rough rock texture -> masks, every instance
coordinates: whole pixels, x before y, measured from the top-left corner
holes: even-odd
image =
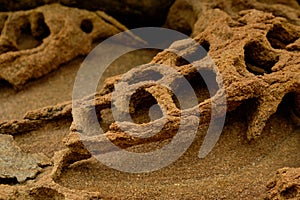
[[[268,192],[267,196],[265,199],[269,200],[294,199],[300,199],[300,168],[285,168],[278,170],[278,171],[273,179],[267,184]]]
[[[275,16],[284,18],[291,23],[298,25],[300,25],[300,21],[299,17],[300,12],[299,7],[300,9],[299,3],[295,0],[291,0],[287,1],[283,0],[250,0],[246,1],[240,0],[227,0],[229,1],[217,0],[213,1],[207,0],[203,0],[199,1],[195,0],[177,0],[172,6],[168,15],[166,23],[167,27],[187,33],[192,33],[193,36],[195,36],[206,28],[209,24],[209,22],[212,22],[215,15],[213,11],[215,9],[219,9],[225,12],[234,19],[239,18],[239,12],[245,10],[254,9],[269,13],[271,13]]]
[[[106,38],[127,29],[124,26],[111,17],[100,11],[92,12],[75,8],[70,8],[62,6],[58,4],[51,4],[33,10],[25,11],[0,13],[0,28],[1,32],[0,41],[0,79],[4,79],[16,87],[20,87],[29,80],[38,78],[58,68],[61,64],[69,61],[80,55],[85,55],[90,52],[94,41]]]
[[[195,40],[207,48],[218,69],[214,69],[207,59],[189,64],[185,63],[182,58],[167,50],[158,54],[150,64],[143,66],[144,71],[151,71],[163,74],[167,69],[157,69],[155,63],[165,64],[176,69],[186,76],[191,82],[196,70],[204,70],[221,74],[223,78],[229,111],[236,109],[239,105],[248,100],[254,99],[255,103],[249,113],[249,122],[247,136],[249,140],[253,139],[259,136],[271,115],[275,113],[279,105],[287,94],[292,93],[298,94],[300,86],[299,77],[299,54],[298,50],[282,49],[273,46],[270,38],[274,37],[274,29],[279,27],[300,37],[299,32],[299,27],[290,24],[283,19],[260,11],[252,10],[242,13],[237,22],[233,20],[224,12],[215,9],[216,20],[213,20],[214,24],[209,24],[207,29],[197,36]],[[216,91],[214,96],[205,100],[188,112],[179,114],[180,110],[172,98],[170,91],[151,84],[144,87],[133,101],[135,105],[145,101],[149,96],[145,91],[150,93],[167,111],[170,117],[161,133],[146,139],[130,136],[122,131],[115,122],[111,124],[105,134],[114,143],[124,148],[131,146],[170,138],[175,134],[181,117],[193,115],[193,109],[199,109],[201,114],[201,123],[207,123],[210,118],[211,104],[217,105],[217,113],[221,113],[223,106],[216,104],[223,94],[222,90]],[[110,106],[113,84],[120,80],[120,76],[108,80],[103,92],[96,96],[96,108],[99,113]],[[76,132],[82,132],[80,120],[70,128],[73,132],[67,142],[70,151],[65,153],[76,152],[82,152],[82,156],[87,154],[85,148]],[[170,49],[175,48],[180,49],[178,55],[189,55],[194,53],[193,48],[184,42],[179,42],[172,45]],[[89,109],[94,102],[87,97],[80,108],[72,112],[81,112],[83,122],[88,118]],[[122,81],[129,83],[133,76],[138,76],[139,70],[133,69],[124,75]],[[122,121],[122,125],[132,132],[136,132],[136,127],[129,123]],[[104,152],[111,150],[102,145],[98,151]],[[156,82],[163,82],[164,78],[173,80],[177,78],[165,76]],[[149,128],[165,118],[161,118],[157,121],[148,123]],[[105,139],[102,135],[96,138],[98,143]],[[287,45],[299,48],[297,42]],[[133,87],[136,83],[131,83],[125,87]],[[60,165],[65,166],[66,161],[62,160]],[[136,107],[131,107],[133,114]],[[105,115],[98,118],[105,118]]]
[[[195,40],[204,46],[208,51],[209,55],[214,61],[218,69],[215,69],[205,58],[191,64],[186,64],[180,56],[177,56],[167,50],[157,55],[152,62],[152,65],[146,66],[144,70],[155,70],[155,63],[168,65],[175,68],[191,80],[195,73],[195,69],[207,71],[221,75],[226,92],[226,97],[229,111],[236,109],[240,104],[247,100],[254,100],[255,103],[249,113],[249,122],[247,134],[247,138],[251,140],[259,136],[270,116],[274,114],[285,96],[289,94],[298,94],[300,91],[300,83],[299,48],[300,28],[287,22],[285,19],[275,17],[271,14],[255,10],[251,10],[240,13],[240,18],[234,20],[224,12],[217,9],[212,11],[215,17],[203,32],[196,36]],[[217,105],[217,113],[221,113],[225,106],[217,104],[224,94],[223,90],[218,90],[214,96],[201,102],[198,107],[200,111],[202,123],[208,122],[212,103]],[[183,55],[190,56],[195,53],[193,47],[183,42],[179,43],[169,48],[176,48],[180,49],[178,54]],[[164,96],[164,104],[168,106],[173,116],[176,116],[179,111],[173,100]],[[161,91],[155,86],[149,85],[146,89],[156,99],[166,93],[166,91]],[[117,82],[121,77],[117,76],[115,81],[111,81],[105,88],[113,88],[112,84]],[[144,100],[142,97],[144,92],[140,90],[139,99],[136,99],[136,104]],[[132,70],[127,73],[129,77],[139,72]],[[99,102],[107,105],[107,102]],[[281,38],[288,38],[284,40]]]
[[[204,124],[209,122],[212,106],[216,109],[217,116],[221,116],[224,109],[229,113],[243,104],[246,108],[248,126],[243,139],[253,140],[258,139],[270,117],[277,111],[279,104],[285,101],[290,107],[291,118],[297,123],[299,118],[300,70],[300,39],[299,6],[296,1],[220,1],[177,0],[170,11],[166,26],[191,34],[195,40],[204,47],[214,62],[216,68],[207,57],[189,64],[182,56],[192,56],[197,53],[191,44],[184,41],[175,42],[166,50],[160,53],[148,64],[139,69],[134,69],[124,74],[107,79],[103,90],[79,102],[78,110],[72,110],[72,105],[70,101],[28,112],[22,120],[0,121],[1,140],[5,143],[5,150],[0,149],[4,154],[1,158],[13,158],[4,153],[12,149],[23,159],[30,159],[23,164],[31,163],[25,175],[17,170],[7,169],[7,162],[0,164],[0,168],[4,166],[9,173],[1,174],[1,181],[15,184],[31,178],[35,179],[16,186],[0,185],[0,198],[41,199],[54,197],[58,199],[78,199],[101,198],[99,193],[69,189],[57,183],[62,174],[75,162],[88,159],[92,156],[85,147],[79,134],[82,130],[81,124],[82,120],[88,120],[90,108],[95,106],[100,123],[105,133],[96,138],[85,141],[85,144],[94,145],[95,141],[100,147],[99,151],[104,152],[112,151],[108,147],[99,145],[107,137],[118,146],[124,148],[171,139],[176,133],[181,118],[192,121],[190,117],[195,117],[194,112],[198,109],[201,115],[200,122]],[[30,11],[0,13],[0,27],[1,31],[0,44],[0,77],[17,87],[22,86],[27,80],[40,77],[57,68],[60,64],[68,61],[79,55],[84,55],[89,52],[93,41],[110,36],[127,28],[101,12],[92,12],[55,5],[49,5]],[[41,171],[40,162],[30,160],[33,154],[22,153],[14,143],[12,136],[21,135],[40,128],[50,123],[67,119],[72,121],[72,112],[82,114],[82,118],[72,124],[69,136],[64,139],[65,148],[54,153],[51,165]],[[129,88],[142,83],[130,81],[140,73],[148,71],[154,80],[136,93],[131,100],[130,109],[133,118],[137,124],[143,123],[145,127],[153,127],[165,120],[167,122],[160,133],[149,138],[134,137],[123,132],[112,117],[110,108],[113,103],[122,111],[122,102],[111,102],[114,85],[119,81]],[[281,169],[268,186],[268,199],[292,198],[297,199],[299,195],[299,169]],[[176,70],[186,77],[198,95],[198,103],[184,110],[178,104],[171,91],[156,85],[168,79],[178,84],[176,77],[163,74],[172,68]],[[201,77],[196,74],[197,69],[211,76],[212,83],[221,84],[221,76],[225,90],[215,88],[211,98],[207,93],[205,85]],[[168,115],[164,118],[158,113],[149,116],[137,117],[144,113],[148,113],[152,105],[157,103],[164,107]],[[121,124],[133,133],[140,127],[127,122]],[[227,100],[227,107],[218,103],[224,95]],[[156,68],[157,64],[166,64],[169,68]],[[152,116],[156,119],[155,123],[151,122]],[[177,55],[170,51],[177,51]],[[24,41],[29,41],[30,46]]]
[[[141,1],[139,0],[114,1],[106,0],[92,0],[88,1],[84,0],[27,0],[18,1],[2,0],[0,2],[0,11],[13,11],[18,10],[31,9],[45,4],[54,3],[61,3],[62,5],[74,7],[91,10],[100,10],[105,12],[117,19],[121,22],[129,27],[142,26],[159,26],[163,24],[165,20],[168,10],[174,1],[175,0],[164,0],[160,1],[146,0]]]
[[[0,184],[11,181],[13,183],[19,182],[23,182],[27,179],[32,179],[36,177],[37,173],[41,172],[43,166],[50,165],[50,161],[45,155],[41,154],[29,154],[22,152],[20,148],[15,143],[12,136],[8,135],[2,135],[1,133],[0,138],[0,158],[1,156],[0,165],[1,172],[0,177]]]

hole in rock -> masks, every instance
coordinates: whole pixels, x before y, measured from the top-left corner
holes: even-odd
[[[285,95],[282,101],[278,107],[278,111],[285,114],[286,115],[285,117],[290,119],[291,121],[295,122],[296,125],[300,118],[300,108],[297,97],[296,98],[296,93],[294,93],[292,92]]]
[[[267,38],[269,41],[272,47],[276,49],[285,49],[287,45],[292,43],[299,38],[294,34],[289,33],[289,32],[280,25],[274,25],[274,26],[267,34]]]
[[[155,49],[145,48],[147,49],[142,49],[131,51],[127,53],[124,54],[113,61],[105,70],[102,76],[99,81],[98,86],[98,90],[106,91],[108,92],[112,92],[114,88],[114,85],[105,85],[104,83],[106,78],[111,77],[125,73],[131,73],[130,70],[144,64],[150,63],[154,56],[155,56],[162,50]],[[136,77],[129,80],[128,79],[128,84],[133,84],[138,83],[138,79],[143,80],[159,80],[162,76],[160,73],[153,70],[145,70],[145,72],[140,72],[134,73],[136,74],[131,77]],[[102,67],[102,65],[98,66]]]
[[[14,87],[7,81],[3,79],[0,79],[0,88],[10,88],[10,89]]]
[[[184,56],[185,57],[180,56],[176,58],[176,63],[175,61],[176,66],[181,66],[186,65],[195,61],[200,60],[206,57],[210,49],[210,45],[208,41],[204,40],[205,41],[201,42],[199,47],[195,49],[194,50],[193,52],[189,54]]]
[[[148,92],[143,89],[140,89],[135,93],[131,96],[130,103],[130,108],[134,108],[134,112],[130,114],[133,121],[138,124],[147,123],[163,117],[163,114],[158,103],[151,93]]]
[[[163,79],[163,75],[159,72],[152,70],[147,70],[143,71],[139,71],[135,74],[134,75],[130,81],[127,82],[131,85],[132,84],[134,84],[139,83],[145,81],[157,81],[161,79],[162,77]]]
[[[200,44],[208,53],[210,49],[210,43],[208,41],[205,40]]]
[[[92,21],[88,19],[83,19],[85,20],[82,20],[80,27],[82,31],[84,31],[86,33],[91,33],[93,30],[93,25]]]
[[[42,13],[38,13],[35,17],[34,21],[33,22],[34,25],[32,29],[32,33],[35,39],[40,40],[38,41],[42,42],[42,40],[50,35],[50,31],[49,28],[45,22],[44,15]]]
[[[65,196],[57,191],[50,188],[42,187],[38,187],[40,188],[36,188],[30,191],[30,196],[34,197],[32,198],[38,200],[38,199],[51,200],[49,199],[64,200],[65,198]]]
[[[0,184],[2,184],[13,185],[18,184],[17,178],[15,177],[13,178],[0,178]]]
[[[295,185],[290,187],[285,189],[285,190],[281,192],[281,196],[286,199],[288,199],[295,198],[297,195],[298,193],[297,188]]]
[[[211,93],[212,96],[215,95],[219,88],[217,83],[216,80],[216,75],[213,71],[209,70],[201,70],[199,74],[199,72],[195,72],[188,75],[183,78],[176,79],[172,84],[171,88],[172,87],[174,95],[173,100],[176,106],[180,109],[186,109],[191,108],[197,105],[205,100],[210,98],[210,93]],[[210,88],[210,92],[208,88]],[[176,100],[175,98],[176,95]]]
[[[252,98],[244,100],[242,102],[228,103],[228,110],[232,113],[234,113],[234,116],[239,116],[240,119],[246,123],[244,124],[248,124],[252,118],[253,114],[257,109],[259,100],[256,98]],[[238,106],[237,107],[237,108],[234,107]]]
[[[20,31],[20,35],[17,41],[17,45],[19,50],[31,49],[36,47],[42,44],[42,40],[50,35],[50,31],[44,20],[44,17],[42,13],[38,13],[35,17],[34,15],[31,23],[28,21],[22,25]]]
[[[254,41],[249,43],[244,47],[244,53],[246,66],[248,71],[256,75],[262,75],[265,73],[270,73],[272,72],[271,68],[278,62],[279,58],[279,56],[273,52],[272,52],[268,50],[261,44]]]

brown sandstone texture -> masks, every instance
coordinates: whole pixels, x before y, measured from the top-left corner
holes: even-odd
[[[182,58],[198,53],[193,45],[184,41],[177,41],[167,49],[157,54],[149,63],[138,69],[132,69],[124,74],[108,78],[102,90],[87,98],[77,109],[72,111],[72,101],[60,102],[41,109],[28,111],[22,119],[0,121],[0,132],[3,144],[1,155],[0,197],[4,199],[14,198],[25,199],[40,199],[54,197],[58,199],[125,198],[162,198],[244,199],[299,199],[299,168],[283,168],[284,167],[300,167],[299,131],[296,127],[299,122],[300,66],[300,5],[295,1],[220,1],[176,0],[169,12],[164,26],[190,34],[209,54],[191,64]],[[123,31],[127,28],[101,11],[94,12],[53,4],[26,11],[8,12],[1,13],[0,60],[0,77],[18,89],[25,86],[28,81],[42,77],[78,56],[88,54],[94,42]],[[181,118],[188,117],[198,110],[201,114],[198,140],[204,139],[202,131],[209,122],[212,109],[216,110],[217,117],[222,117],[222,111],[226,110],[229,116],[220,143],[203,164],[189,160],[185,163],[185,157],[164,171],[157,172],[152,180],[150,175],[137,176],[122,174],[98,165],[80,139],[81,123],[87,117],[91,106],[95,106],[100,123],[105,133],[96,139],[99,144],[106,136],[117,145],[130,151],[146,150],[149,145],[159,146],[170,140],[176,134]],[[122,131],[112,117],[110,108],[114,86],[119,80],[128,80],[130,87],[140,83],[130,82],[138,73],[150,71],[161,75],[160,79],[138,91],[131,101],[131,115],[137,123],[152,126],[164,118],[151,122],[148,116],[142,114],[149,112],[149,105],[156,101],[167,110],[167,123],[159,134],[146,139],[130,136]],[[198,103],[186,110],[180,108],[172,96],[172,92],[154,84],[165,79],[177,81],[175,76],[166,77],[162,75],[168,68],[174,69],[181,73],[191,84],[197,95]],[[25,152],[12,140],[21,141],[30,135],[41,134],[48,131],[57,130],[57,140],[65,144],[60,148],[48,147],[52,151],[48,155],[36,154],[36,150],[23,146]],[[218,86],[223,85],[224,89],[214,88],[213,95],[209,96],[203,79],[197,75],[197,70],[207,74]],[[102,182],[91,177],[100,177],[96,173],[99,169],[109,178]],[[72,122],[72,112],[82,113],[80,121]],[[142,179],[150,182],[148,190],[139,185]],[[179,176],[180,182],[171,183],[164,179]],[[123,121],[123,125],[134,132],[137,127]],[[267,185],[267,181],[278,168],[282,168]],[[60,134],[64,129],[71,125],[69,134]],[[227,101],[227,106],[218,104],[224,96]],[[155,178],[165,177],[160,184],[155,182]],[[110,193],[110,181],[117,194]],[[158,64],[164,64],[167,69],[154,67]],[[102,145],[100,151],[111,151]],[[132,186],[126,186],[126,180],[132,181]],[[188,155],[199,150],[191,148]],[[17,169],[12,168],[13,163],[19,163]],[[209,163],[215,163],[215,167],[208,168]],[[178,167],[186,173],[175,172]],[[234,151],[227,155],[226,150]],[[94,141],[85,141],[93,145]],[[214,61],[214,66],[208,56]],[[221,156],[217,152],[225,153]],[[151,184],[158,184],[157,188]],[[128,37],[135,38],[134,34]],[[85,183],[76,183],[81,180]]]

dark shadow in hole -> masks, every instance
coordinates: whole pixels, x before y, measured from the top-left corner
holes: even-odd
[[[12,89],[13,87],[8,81],[1,79],[0,80],[0,89],[5,88]]]
[[[227,102],[227,108],[229,112],[227,112],[226,117],[226,124],[230,124],[231,127],[232,123],[232,122],[237,120],[237,118],[240,125],[240,128],[243,128],[239,132],[242,138],[244,138],[245,139],[241,140],[242,144],[249,144],[249,142],[245,133],[247,131],[248,125],[251,120],[253,116],[253,113],[257,110],[258,104],[258,99],[256,98],[252,98],[244,100],[243,100],[239,102]]]
[[[151,93],[148,92],[143,89],[141,89],[136,91],[131,97],[130,102],[130,108],[134,108],[134,112],[130,114],[132,119],[134,123],[140,124],[144,123],[148,123],[157,119],[162,118],[163,114],[161,110],[157,105],[158,105],[158,103]]]
[[[279,56],[267,49],[261,44],[257,42],[253,41],[249,43],[244,47],[244,53],[246,66],[248,71],[256,75],[262,75],[266,73],[268,73],[268,74],[272,72],[271,68],[279,61]]]
[[[43,14],[41,13],[37,13],[33,18],[31,22],[29,20],[21,26],[20,32],[21,32],[19,37],[17,41],[17,45],[19,50],[31,49],[36,47],[42,44],[42,40],[50,35],[50,31],[48,26],[46,25]]]
[[[17,178],[15,177],[11,178],[0,178],[0,184],[2,184],[13,185],[18,184]]]
[[[200,60],[206,57],[210,49],[210,43],[208,41],[204,40],[204,41],[200,43],[200,45],[194,52],[183,57],[180,56],[176,58],[176,63],[175,61],[176,66],[181,66],[189,64],[198,60]]]
[[[197,96],[198,102],[199,103],[203,102],[205,100],[210,98],[210,94],[208,90],[208,84],[211,88],[211,92],[210,90],[212,96],[215,95],[218,90],[218,85],[216,81],[216,75],[213,71],[209,70],[201,70],[199,74],[199,72],[192,73],[190,74],[185,77],[189,82],[191,85]],[[205,78],[205,79],[203,78],[204,76]]]
[[[298,39],[298,37],[289,33],[289,32],[280,25],[274,25],[274,26],[267,34],[267,38],[273,48],[278,49],[285,49],[287,45],[292,43]]]
[[[61,200],[65,199],[65,196],[57,191],[53,189],[44,187],[38,187],[40,188],[35,188],[30,191],[30,196],[31,196],[35,199],[56,199]]]
[[[280,193],[282,197],[284,197],[286,199],[291,199],[296,197],[298,193],[298,191],[296,185],[292,185],[294,186],[291,186],[287,188],[283,191]]]
[[[34,25],[32,29],[32,33],[35,39],[42,41],[42,40],[50,35],[50,30],[46,23],[45,24],[45,19],[43,14],[42,13],[38,13],[35,17],[34,21]]]
[[[163,79],[163,75],[159,72],[152,70],[147,70],[143,71],[139,71],[134,74],[134,78],[133,76],[128,82],[129,85],[138,83],[145,81],[157,81],[161,79],[162,77]]]
[[[82,20],[80,27],[83,32],[87,33],[91,33],[93,30],[93,24],[91,20],[89,19],[86,19]]]
[[[207,51],[205,52],[209,52],[210,48],[210,43],[206,40],[204,40],[200,45]]]
[[[298,122],[300,118],[300,108],[297,102],[296,97],[296,93],[295,93],[292,92],[285,95],[282,101],[279,105],[277,111],[284,114],[286,119],[287,118],[289,119],[297,125]]]
[[[173,94],[174,92],[173,100],[178,109],[186,109],[191,108],[208,99],[211,97],[208,88],[207,84],[208,85],[210,86],[211,91],[210,91],[212,96],[215,95],[218,90],[218,85],[216,81],[216,75],[213,71],[209,70],[202,70],[201,73],[197,72],[192,73],[182,78],[180,78],[174,81],[171,86],[174,91]],[[186,85],[186,81],[189,81],[188,82],[191,87],[191,88],[187,87]],[[202,76],[206,77],[205,78],[206,82],[205,82],[203,77]],[[195,94],[197,99],[195,99]],[[176,97],[175,99],[175,95],[177,95]]]

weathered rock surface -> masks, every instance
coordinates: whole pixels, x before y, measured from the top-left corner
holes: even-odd
[[[38,78],[58,68],[61,64],[69,61],[80,55],[86,55],[91,51],[92,43],[98,40],[106,38],[115,34],[127,30],[124,26],[111,17],[101,11],[91,12],[74,8],[65,7],[58,4],[53,4],[37,8],[33,10],[14,12],[0,13],[0,28],[1,32],[0,39],[0,79],[4,79],[16,87],[20,87],[29,80]]]
[[[15,143],[12,136],[8,135],[2,135],[1,133],[0,138],[0,167],[1,171],[0,178],[0,184],[6,183],[10,183],[23,182],[27,179],[31,179],[35,178],[38,173],[42,170],[41,166],[45,166],[50,164],[50,160],[45,155],[41,154],[31,154],[22,152],[21,150]]]
[[[239,12],[245,10],[253,9],[265,12],[270,13],[277,17],[282,17],[291,23],[298,25],[300,25],[300,21],[298,17],[300,13],[299,7],[299,1],[293,0],[288,1],[280,0],[250,0],[246,1],[240,0],[227,0],[229,1],[217,0],[213,1],[207,0],[203,0],[199,1],[195,0],[177,0],[172,6],[168,15],[166,23],[167,27],[187,33],[191,33],[195,36],[205,29],[214,19],[215,15],[212,11],[215,9],[219,9],[225,12],[234,19],[239,18]]]
[[[267,197],[264,199],[268,200],[272,200],[291,199],[297,200],[295,199],[300,199],[300,168],[285,168],[278,170],[278,171],[272,180],[267,184],[268,192]]]
[[[209,123],[213,106],[220,118],[224,109],[228,112],[235,110],[242,104],[246,104],[248,121],[247,140],[258,139],[271,115],[275,113],[284,99],[292,110],[292,117],[295,121],[299,120],[300,71],[300,37],[299,6],[296,1],[216,1],[177,0],[170,11],[166,26],[191,34],[195,40],[204,47],[214,62],[215,66],[206,57],[189,64],[182,56],[192,56],[197,53],[191,44],[181,41],[176,42],[155,57],[151,63],[144,65],[142,69],[134,69],[124,74],[107,79],[104,89],[95,95],[85,98],[76,110],[72,110],[72,101],[28,112],[22,120],[0,121],[0,127],[1,141],[6,145],[1,145],[0,150],[1,158],[9,159],[16,158],[24,159],[25,171],[9,168],[13,163],[3,162],[5,175],[0,180],[7,180],[15,184],[14,177],[19,183],[35,177],[41,170],[41,164],[33,154],[23,154],[14,143],[11,135],[22,134],[35,130],[50,122],[66,119],[72,119],[72,112],[82,113],[82,118],[72,123],[70,135],[64,141],[66,148],[55,153],[52,159],[53,165],[36,179],[17,186],[0,185],[0,198],[20,198],[24,199],[35,198],[79,199],[100,198],[100,194],[84,191],[71,190],[56,183],[56,181],[69,166],[74,162],[90,158],[91,154],[87,150],[85,144],[94,145],[96,140],[100,152],[112,151],[108,147],[99,145],[107,137],[115,144],[123,148],[170,139],[175,135],[181,118],[193,116],[197,109],[201,113],[200,123]],[[68,61],[79,55],[85,55],[90,51],[92,42],[98,39],[107,37],[127,29],[102,12],[92,12],[55,5],[39,7],[34,10],[0,14],[0,29],[2,30],[0,40],[0,76],[18,88],[28,80],[40,77],[57,68],[60,64]],[[130,80],[145,70],[159,74],[160,78],[145,86],[133,96],[130,111],[136,123],[152,128],[166,119],[166,124],[159,134],[146,139],[129,135],[122,131],[111,115],[112,94],[115,84],[119,81],[129,87],[139,83]],[[163,64],[182,73],[191,84],[198,95],[198,104],[184,111],[172,96],[172,92],[156,85],[167,79],[175,82],[176,78],[163,75],[168,69],[156,68],[157,64]],[[299,168],[279,170],[275,178],[268,185],[268,199],[299,199]],[[79,134],[82,130],[81,121],[88,120],[89,111],[95,105],[99,122],[105,125],[104,134],[83,142]],[[211,77],[212,83],[224,84],[224,90],[216,87],[211,98],[207,93],[203,80],[197,75],[196,70],[204,71]],[[167,117],[156,116],[156,122],[151,122],[151,116],[138,116],[148,112],[156,102],[166,109]],[[121,125],[132,132],[138,132],[139,127],[125,121]],[[218,103],[225,95],[227,100],[227,106]],[[117,102],[118,109],[122,110],[122,102]],[[31,38],[30,46],[23,42]],[[177,51],[177,55],[171,52],[171,49]],[[152,133],[144,131],[145,135]],[[18,29],[9,29],[16,26]]]

